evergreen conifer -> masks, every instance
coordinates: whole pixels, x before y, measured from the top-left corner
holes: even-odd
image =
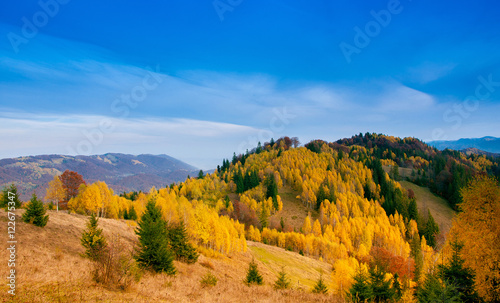
[[[42,202],[37,198],[36,194],[33,194],[31,199],[27,206],[26,212],[23,214],[22,218],[23,222],[33,224],[40,227],[44,227],[47,224],[49,217],[48,215],[45,215],[46,211]]]
[[[258,272],[258,270],[256,262],[252,259],[252,260],[249,264],[249,266],[246,277],[245,282],[248,285],[254,284],[261,285],[263,284],[263,279],[262,275]]]
[[[173,262],[174,256],[169,247],[166,222],[162,219],[161,210],[156,205],[155,200],[149,200],[146,206],[146,211],[142,216],[138,224],[138,229],[135,231],[139,238],[139,247],[136,253],[135,258],[141,267],[157,272],[164,272],[170,275],[174,275],[176,272]]]

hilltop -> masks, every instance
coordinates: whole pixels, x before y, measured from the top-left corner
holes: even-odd
[[[97,181],[104,181],[117,193],[132,191],[148,191],[152,186],[161,187],[176,182],[185,180],[188,175],[194,175],[198,173],[198,169],[181,161],[166,155],[149,155],[145,154],[136,156],[132,155],[115,153],[110,153],[102,155],[82,156],[50,155],[44,155],[4,159],[0,159],[0,188],[13,182],[17,185],[22,200],[28,200],[34,191],[40,197],[45,197],[45,188],[55,175],[60,175],[66,170],[76,171],[89,183]]]
[[[456,209],[461,200],[459,190],[471,180],[476,174],[488,174],[500,178],[500,158],[491,156],[487,154],[466,153],[448,149],[442,151],[416,138],[409,137],[401,138],[372,133],[356,135],[347,139],[342,139],[329,144],[330,147],[353,155],[363,162],[366,157],[371,157],[381,160],[384,165],[398,166],[405,169],[404,178],[419,185],[428,187],[431,191],[447,200],[452,208]],[[487,142],[495,142],[496,138],[484,137]]]

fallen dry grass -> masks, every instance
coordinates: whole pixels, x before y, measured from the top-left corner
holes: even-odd
[[[7,293],[7,287],[5,283],[0,284],[0,297],[3,302],[341,302],[337,298],[327,295],[319,295],[304,291],[295,289],[283,291],[274,291],[271,285],[276,278],[275,274],[281,265],[275,260],[292,260],[300,266],[314,270],[301,276],[299,272],[292,271],[292,276],[299,276],[304,280],[317,279],[314,275],[318,268],[328,269],[328,264],[258,243],[249,243],[249,252],[226,258],[213,259],[201,255],[198,262],[192,265],[175,262],[178,273],[175,277],[146,273],[139,282],[126,291],[106,288],[92,281],[91,276],[92,263],[79,255],[84,251],[80,243],[80,237],[87,221],[87,217],[60,212],[49,211],[50,218],[46,228],[41,228],[21,222],[20,216],[24,210],[19,210],[16,222],[17,253],[16,260],[16,295],[12,296]],[[131,250],[136,239],[133,226],[122,220],[102,219],[98,222],[108,237],[114,234],[121,238],[127,249]],[[0,210],[0,236],[2,240],[0,255],[0,277],[6,277],[8,272],[7,261],[7,220],[5,211]],[[253,257],[257,260],[265,282],[264,286],[246,286],[243,282],[249,262]],[[215,287],[205,287],[199,282],[209,269],[219,280]],[[259,254],[255,252],[254,248],[260,248]],[[295,267],[287,265],[290,269]]]

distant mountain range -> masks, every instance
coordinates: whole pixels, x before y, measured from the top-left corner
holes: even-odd
[[[126,191],[148,191],[152,186],[163,187],[174,182],[184,181],[188,175],[197,175],[199,169],[166,155],[151,155],[145,154],[136,156],[132,155],[115,153],[109,153],[102,155],[82,156],[46,155],[12,158],[0,160],[0,189],[13,182],[17,185],[21,199],[28,200],[34,191],[42,199],[45,195],[46,187],[55,175],[60,175],[66,170],[75,171],[82,175],[86,182],[105,181],[117,194]]]
[[[468,153],[474,153],[487,154],[491,155],[496,154],[500,154],[500,138],[487,136],[482,138],[466,138],[453,141],[432,141],[428,142],[429,145],[435,147],[440,150],[443,150],[447,148],[455,150],[459,150]]]

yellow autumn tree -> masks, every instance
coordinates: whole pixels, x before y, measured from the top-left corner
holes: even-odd
[[[59,176],[55,176],[53,180],[49,182],[49,184],[46,193],[45,200],[52,201],[53,203],[54,201],[57,206],[57,212],[59,209],[59,202],[63,201],[66,197],[66,189],[65,189],[61,180]]]
[[[451,232],[458,241],[464,244],[461,252],[461,256],[464,260],[464,266],[468,267],[474,270],[476,275],[475,282],[476,288],[480,296],[486,300],[491,302],[500,300],[500,188],[497,181],[492,178],[482,176],[475,179],[466,187],[461,192],[464,201],[459,206],[461,211],[453,223]]]
[[[346,259],[340,259],[335,262],[333,267],[331,287],[333,293],[338,295],[344,297],[346,293],[350,288],[354,280],[353,278],[355,274],[357,269],[361,266],[361,270],[367,272],[367,268],[365,264],[360,265],[356,258],[350,257]]]
[[[322,232],[321,225],[319,221],[320,220],[315,220],[315,221],[312,228],[312,233],[317,237],[318,237],[322,236]]]
[[[307,235],[307,234],[311,233],[312,228],[311,225],[311,220],[309,214],[305,219],[302,228],[302,232]]]

